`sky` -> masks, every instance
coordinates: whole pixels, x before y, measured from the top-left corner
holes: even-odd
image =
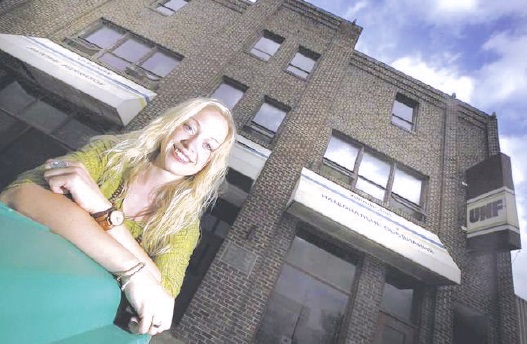
[[[489,114],[497,113],[501,151],[511,157],[523,250],[511,251],[515,291],[518,296],[527,299],[527,148],[527,49],[527,2],[523,0],[496,1],[491,0],[307,0],[312,4],[347,20],[356,22],[363,30],[355,49],[448,94],[456,93],[457,98]]]

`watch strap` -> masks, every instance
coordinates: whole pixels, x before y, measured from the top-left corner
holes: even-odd
[[[113,228],[114,227],[110,221],[109,220],[110,214],[117,209],[113,206],[108,209],[107,210],[91,214],[91,215],[94,219],[103,229],[103,230],[107,231]]]

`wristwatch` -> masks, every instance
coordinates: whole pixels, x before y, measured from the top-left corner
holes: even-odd
[[[91,214],[95,221],[106,231],[110,230],[116,226],[122,225],[124,221],[124,213],[112,206],[112,207],[104,211],[99,212]]]

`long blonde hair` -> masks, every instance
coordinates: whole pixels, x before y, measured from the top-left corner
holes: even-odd
[[[169,239],[171,235],[188,226],[197,222],[203,213],[216,199],[218,195],[218,190],[225,178],[229,153],[235,141],[236,131],[230,110],[217,100],[208,98],[196,98],[184,102],[175,107],[166,110],[164,114],[154,120],[143,129],[120,135],[116,137],[116,145],[107,152],[109,157],[108,166],[102,179],[109,179],[116,175],[122,175],[127,184],[133,181],[140,173],[146,169],[159,153],[162,141],[180,125],[206,108],[213,108],[223,115],[228,124],[228,133],[226,138],[219,148],[212,152],[210,160],[204,168],[196,174],[171,183],[166,184],[154,191],[154,200],[148,212],[148,216],[142,234],[142,246],[149,255],[153,257],[166,253],[169,249]]]

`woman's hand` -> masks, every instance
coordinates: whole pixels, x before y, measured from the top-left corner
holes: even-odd
[[[48,183],[51,191],[58,194],[71,194],[74,202],[89,213],[95,213],[109,209],[112,205],[101,192],[98,186],[92,178],[83,164],[79,162],[58,160],[47,160],[45,167],[44,178]]]
[[[131,326],[133,331],[142,334],[146,333],[154,335],[171,328],[174,308],[174,298],[166,292],[164,288],[159,284],[147,269],[143,269],[132,276],[129,282],[124,277],[123,283],[128,283],[125,289],[125,294],[132,307],[135,309],[138,315],[138,319],[132,318]]]

